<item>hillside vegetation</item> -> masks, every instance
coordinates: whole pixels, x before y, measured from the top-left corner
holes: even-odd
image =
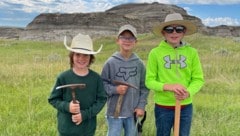
[[[62,42],[44,42],[28,41],[6,40],[1,39],[0,42],[0,107],[0,136],[57,136],[56,115],[56,111],[47,101],[52,87],[58,74],[63,71],[69,68],[68,52],[65,48]],[[240,67],[239,63],[240,55],[240,43],[230,38],[224,38],[207,36],[196,34],[183,39],[192,44],[192,46],[198,49],[203,67],[206,83],[202,89],[194,98],[194,114],[191,135],[194,136],[235,136],[239,135],[240,118]],[[115,44],[115,37],[104,37],[94,40],[95,50],[102,44],[104,45],[102,52],[96,55],[96,62],[90,67],[94,70],[100,73],[105,60],[114,52],[119,48]],[[139,36],[138,44],[134,51],[146,62],[148,54],[151,49],[157,46],[161,38],[156,37],[151,34],[144,34]],[[148,99],[147,112],[147,119],[144,125],[143,132],[143,136],[154,136],[155,133],[153,92],[151,92]],[[96,136],[105,136],[107,131],[107,127],[104,116],[105,107],[98,116],[98,124]]]

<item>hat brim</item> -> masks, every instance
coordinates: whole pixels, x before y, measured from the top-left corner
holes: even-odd
[[[169,25],[181,25],[185,27],[186,27],[186,31],[185,35],[189,35],[193,34],[197,32],[197,28],[195,24],[194,25],[191,21],[185,20],[175,20],[173,21],[172,21],[161,23],[157,25],[156,24],[153,28],[153,33],[158,36],[162,36],[162,32],[163,28]]]
[[[67,44],[67,40],[65,39],[67,39],[65,35],[64,40],[64,44],[67,50],[68,50],[72,52],[84,54],[91,54],[89,55],[93,54],[92,55],[99,53],[102,49],[102,45],[103,46],[102,44],[96,52],[94,51],[87,50],[81,49],[74,49],[70,48]]]
[[[130,31],[135,38],[137,38],[136,32],[135,34],[132,30],[128,29],[124,29],[118,32],[118,36],[124,32],[125,31]]]

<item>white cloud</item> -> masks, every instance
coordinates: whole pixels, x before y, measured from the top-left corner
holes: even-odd
[[[157,2],[167,4],[175,3],[175,0],[135,0],[135,2],[140,3],[150,3]]]
[[[95,0],[91,2],[86,2],[86,5],[85,6],[89,8],[85,10],[87,11],[85,12],[93,12],[104,11],[109,9],[113,7],[114,5],[115,7],[114,2],[114,1],[111,2],[110,2],[107,0]],[[117,2],[118,4],[118,1],[115,0],[116,3]]]
[[[224,25],[235,26],[239,26],[240,24],[240,20],[238,19],[231,18],[229,17],[224,17],[212,18],[208,17],[210,18],[202,19],[203,24],[207,26],[213,26]]]
[[[75,12],[80,12],[84,11],[86,7],[84,5],[85,2],[81,0],[39,0],[35,1],[31,0],[2,0],[1,3],[1,7],[11,7],[11,10],[22,11],[23,11],[27,13],[36,12],[34,13],[49,12],[66,12],[70,13]]]
[[[2,0],[0,3],[0,8],[2,7],[17,11],[22,11],[28,13],[33,13],[31,12],[40,13],[46,12],[51,13],[56,12],[67,13],[86,12],[93,12],[100,11],[104,11],[113,7],[114,6],[124,2],[123,0],[90,0],[92,1],[84,0]],[[126,4],[128,1],[129,0],[125,0]]]
[[[0,4],[1,8],[3,6],[7,7],[6,6],[10,7],[12,5],[18,5],[18,8],[14,9],[15,10],[22,10],[28,13],[33,12],[70,12],[68,13],[77,12],[86,12],[99,11],[103,11],[120,4],[123,3],[135,2],[140,3],[149,3],[156,2],[168,4],[180,4],[184,3],[193,4],[236,4],[240,3],[240,0],[89,0],[38,0],[1,0]]]
[[[4,2],[0,1],[0,7],[4,6],[6,4]]]
[[[14,18],[1,18],[1,21],[28,21],[30,19],[28,18],[23,18],[19,17],[19,19],[17,16],[16,18],[12,19]]]
[[[192,4],[217,4],[221,5],[230,4],[235,4],[240,3],[240,1],[238,0],[177,0],[175,1],[179,4],[185,3]]]
[[[84,2],[82,1],[71,1],[67,2],[60,2],[47,8],[46,10],[45,8],[45,13],[46,11],[51,13],[55,12],[68,13],[83,12],[86,10],[86,7]]]
[[[38,13],[45,12],[65,12],[69,13],[78,12],[87,12],[104,11],[117,5],[124,3],[134,2],[139,3],[149,3],[156,2],[168,4],[180,4],[184,3],[193,4],[235,4],[240,3],[240,0],[1,0],[0,4],[1,8],[3,6],[13,7],[12,11],[13,10],[21,10],[28,13],[34,12]],[[17,8],[13,8],[16,6],[17,4]],[[10,6],[13,5],[15,6]]]
[[[226,4],[236,4],[240,3],[240,0],[135,0],[135,2],[140,2],[138,3],[142,2],[149,3],[156,2],[168,4],[184,4],[182,3],[187,4],[185,3],[190,4],[221,4],[219,5]]]
[[[189,13],[193,10],[189,7],[181,7],[184,9]]]

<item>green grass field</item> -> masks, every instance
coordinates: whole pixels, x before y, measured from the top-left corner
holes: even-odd
[[[56,121],[56,110],[49,104],[47,100],[57,75],[61,72],[69,68],[68,52],[65,48],[62,42],[44,42],[28,41],[6,40],[0,39],[0,104],[0,136],[57,136]],[[203,67],[206,83],[202,89],[194,98],[194,114],[191,135],[194,136],[235,136],[239,135],[240,125],[240,63],[240,43],[230,38],[225,38],[206,36],[196,34],[183,39],[192,44],[192,46],[198,49]],[[104,45],[102,52],[96,55],[96,61],[90,68],[100,73],[104,62],[110,55],[118,49],[114,37],[104,37],[94,40],[95,49],[98,49],[100,43]],[[154,47],[156,47],[161,39],[150,34],[144,34],[139,36],[139,40],[135,51],[146,63],[148,52]],[[143,131],[143,136],[155,136],[155,128],[153,108],[154,106],[153,97],[153,93],[151,92],[148,99],[147,112],[147,119],[144,125]],[[106,136],[107,128],[104,116],[105,107],[98,116],[98,123],[96,136]]]

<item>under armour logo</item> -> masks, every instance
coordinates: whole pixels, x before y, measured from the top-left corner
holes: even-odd
[[[118,77],[122,77],[126,82],[130,77],[136,76],[134,75],[137,75],[137,67],[120,67],[119,70],[120,71],[116,73],[117,78]]]
[[[187,65],[185,61],[186,61],[186,58],[184,56],[180,55],[179,58],[180,56],[179,60],[171,60],[170,55],[164,57],[165,62],[166,62],[164,66],[166,66],[164,67],[170,69],[171,68],[171,64],[180,64],[180,68],[185,68]]]

